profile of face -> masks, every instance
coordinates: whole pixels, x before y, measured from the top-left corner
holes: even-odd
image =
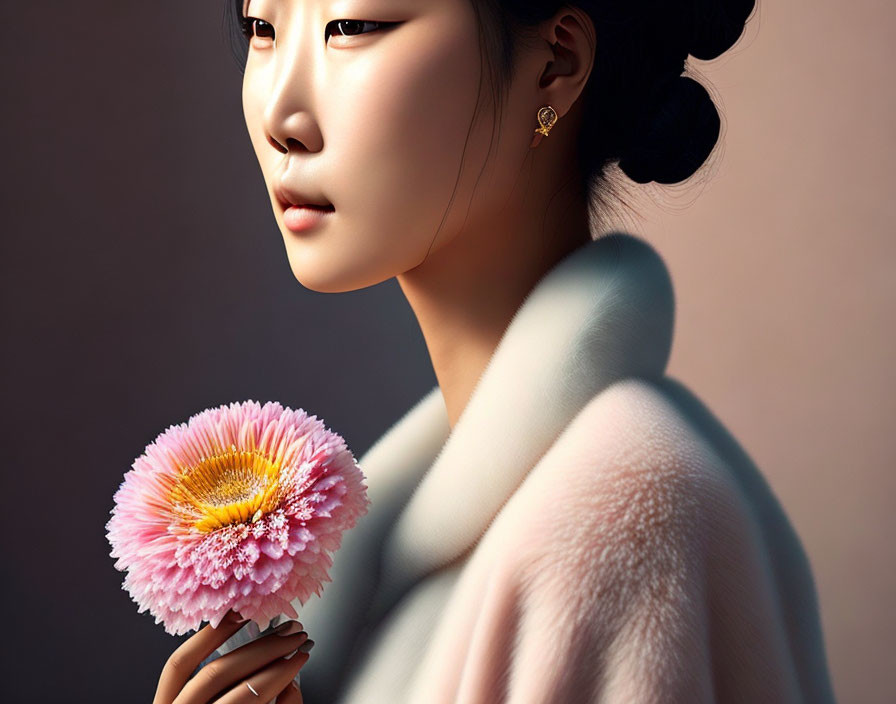
[[[538,69],[523,62],[509,88],[500,121],[496,121],[488,68],[480,54],[478,22],[471,0],[249,0],[243,7],[251,35],[242,93],[244,116],[295,277],[305,287],[322,292],[348,291],[374,285],[420,266],[459,238],[482,236],[509,201],[533,140]],[[331,212],[292,208],[291,203],[331,203]]]

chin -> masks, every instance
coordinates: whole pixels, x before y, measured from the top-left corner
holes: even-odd
[[[374,286],[394,276],[394,274],[383,276],[362,266],[340,266],[336,263],[331,263],[330,266],[313,265],[307,260],[299,262],[291,259],[290,264],[295,279],[305,288],[321,293],[344,293]]]

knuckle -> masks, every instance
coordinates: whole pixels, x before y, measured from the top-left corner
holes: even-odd
[[[204,666],[201,671],[203,681],[209,684],[213,684],[217,680],[221,673],[221,665],[216,661]]]
[[[189,660],[186,653],[179,651],[175,651],[168,659],[165,665],[164,670],[167,672],[175,674],[180,674],[189,671],[193,671],[189,664]]]

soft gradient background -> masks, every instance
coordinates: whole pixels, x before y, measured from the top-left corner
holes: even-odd
[[[149,702],[164,660],[178,643],[131,603],[112,564],[104,532],[113,494],[136,454],[163,429],[211,405],[252,398],[305,407],[343,434],[358,456],[435,382],[421,334],[395,282],[337,296],[306,291],[293,279],[242,121],[239,76],[221,32],[221,0],[80,3],[44,0],[4,4],[3,89],[2,387],[4,391],[2,599],[8,626],[0,667],[5,701]],[[896,99],[892,77],[896,7],[879,0],[766,0],[737,48],[713,63],[695,63],[718,97],[726,129],[713,177],[688,188],[645,195],[635,227],[666,259],[678,291],[677,329],[670,370],[713,409],[765,472],[805,542],[816,575],[834,685],[841,702],[889,703],[896,689],[894,529],[896,388],[894,186]]]

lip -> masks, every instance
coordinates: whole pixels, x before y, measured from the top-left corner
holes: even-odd
[[[292,232],[305,232],[321,225],[327,221],[328,217],[334,213],[335,208],[323,195],[300,192],[287,188],[284,183],[279,182],[274,185],[273,192],[283,213],[284,225]]]
[[[307,206],[333,209],[332,204],[324,197],[320,194],[314,194],[302,192],[287,188],[283,183],[277,183],[273,189],[275,195],[281,207],[285,210],[292,206]]]
[[[325,208],[318,206],[289,206],[284,212],[283,218],[285,227],[291,231],[296,233],[303,232],[316,228],[324,224],[334,213],[332,206]]]

